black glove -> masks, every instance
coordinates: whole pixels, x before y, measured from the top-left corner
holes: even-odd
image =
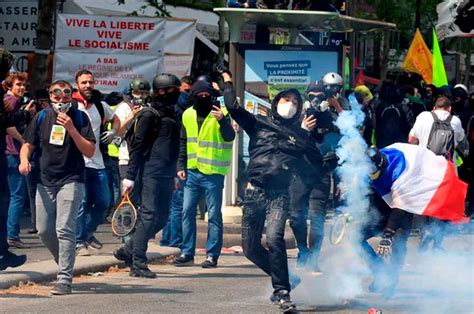
[[[232,77],[232,75],[228,68],[222,63],[218,63],[214,65],[214,72],[216,72],[220,75],[224,74],[222,73],[227,73],[228,75]]]
[[[324,155],[322,159],[323,165],[323,169],[327,171],[333,171],[338,165],[339,158],[338,157],[332,150]]]
[[[392,249],[393,237],[395,233],[396,232],[390,229],[385,229],[382,237],[376,250],[376,253],[381,256],[390,256],[392,252]]]

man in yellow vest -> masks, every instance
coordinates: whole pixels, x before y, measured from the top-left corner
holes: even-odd
[[[204,268],[216,268],[223,241],[223,225],[221,209],[222,203],[222,194],[224,183],[224,177],[227,173],[231,162],[233,141],[235,137],[235,133],[231,125],[230,119],[226,109],[220,107],[219,103],[214,101],[212,85],[206,81],[198,81],[192,86],[191,93],[194,105],[183,112],[180,146],[180,152],[178,162],[178,177],[186,182],[184,189],[184,198],[182,222],[183,228],[183,242],[180,255],[175,261],[175,266],[182,266],[194,264],[196,236],[196,210],[202,192],[204,192],[208,211],[208,235],[206,247],[206,260],[200,265]]]

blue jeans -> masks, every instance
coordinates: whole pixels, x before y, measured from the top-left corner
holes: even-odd
[[[221,251],[223,240],[223,225],[221,208],[222,206],[222,198],[224,182],[224,176],[219,174],[211,175],[206,175],[194,169],[187,171],[187,180],[184,189],[183,212],[182,220],[183,242],[181,249],[181,253],[188,256],[194,256],[196,243],[196,216],[197,206],[202,193],[204,192],[208,210],[208,234],[206,246],[206,256],[219,257]]]
[[[19,155],[7,155],[8,169],[8,181],[10,192],[10,203],[8,211],[7,229],[8,231],[8,239],[15,240],[20,240],[20,219],[26,199],[27,195],[26,180],[19,172],[18,166],[19,166]]]
[[[76,230],[77,245],[84,245],[87,240],[91,238],[99,225],[104,221],[106,213],[110,203],[110,194],[107,175],[105,169],[99,169],[85,168],[85,180],[84,195],[82,205],[79,210],[77,220],[77,232]]]
[[[169,217],[167,225],[163,228],[162,233],[162,239],[160,243],[162,247],[163,246],[175,247],[180,248],[182,245],[183,240],[182,225],[183,200],[184,192],[184,188],[185,182],[180,181],[179,185],[179,189],[174,192],[172,198]]]

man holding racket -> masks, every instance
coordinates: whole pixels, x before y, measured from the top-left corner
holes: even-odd
[[[129,162],[126,176],[122,183],[123,192],[129,192],[136,186],[141,186],[141,205],[138,210],[138,218],[134,234],[123,247],[113,252],[116,258],[125,262],[130,268],[130,277],[156,278],[156,274],[148,268],[146,254],[148,242],[167,224],[171,199],[173,191],[176,166],[179,150],[180,124],[175,113],[175,106],[178,100],[180,81],[174,74],[162,73],[153,79],[153,98],[149,107],[145,107],[137,114],[135,123],[133,125],[133,134],[127,143],[129,148]]]
[[[49,90],[51,103],[51,107],[42,111],[32,120],[24,134],[25,143],[21,147],[19,171],[23,175],[27,175],[31,170],[29,159],[35,148],[40,154],[39,160],[40,168],[40,182],[37,187],[36,203],[37,213],[36,222],[39,236],[54,258],[59,267],[57,283],[51,291],[51,295],[66,295],[71,293],[71,286],[76,253],[76,226],[78,210],[81,205],[84,187],[84,177],[85,165],[83,156],[93,157],[95,149],[95,137],[88,116],[72,105],[72,84],[62,80],[58,81],[53,82]]]

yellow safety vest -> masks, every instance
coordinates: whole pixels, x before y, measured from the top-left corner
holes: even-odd
[[[198,130],[197,113],[195,109],[190,106],[183,114],[183,125],[186,129],[187,143],[187,169],[196,169],[206,175],[217,174],[226,175],[229,169],[232,157],[232,151],[233,141],[224,141],[221,135],[219,122],[209,114],[205,119],[199,131]],[[223,114],[227,117],[228,113],[226,109],[222,108]]]
[[[108,145],[108,154],[110,157],[114,157],[118,158],[119,156],[119,147],[112,143]],[[109,131],[112,127],[112,124],[110,123],[108,123],[107,128]],[[114,112],[117,107],[118,106],[109,106],[114,110]]]

